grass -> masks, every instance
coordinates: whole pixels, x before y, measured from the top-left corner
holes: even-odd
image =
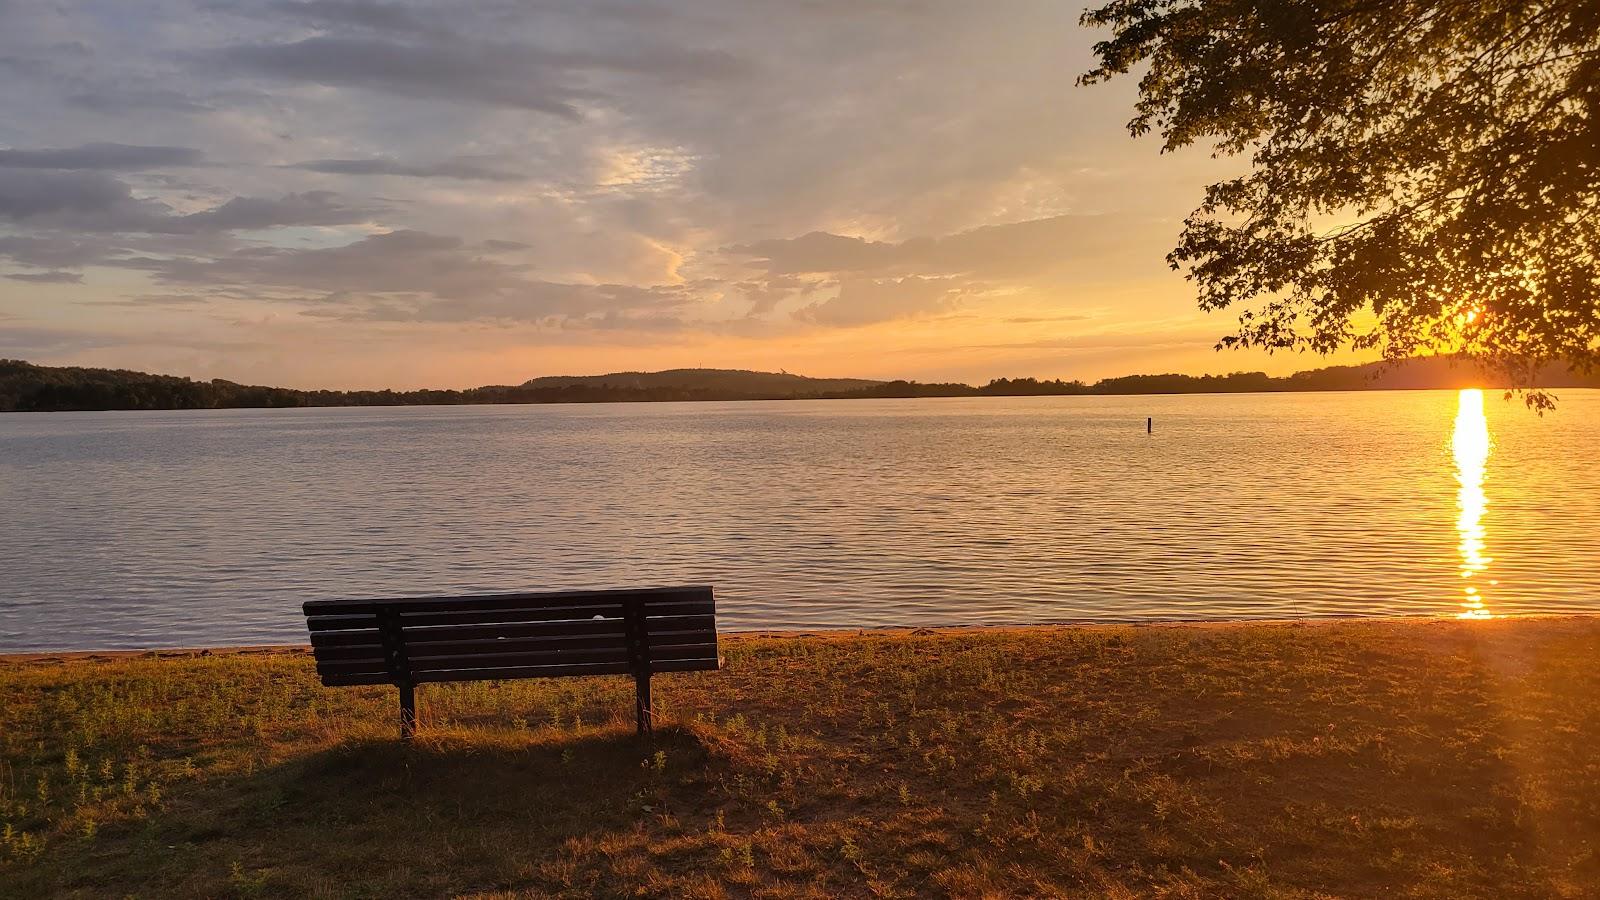
[[[1600,895],[1600,619],[1032,629],[726,639],[725,672],[657,676],[656,693],[666,724],[652,742],[631,736],[631,681],[601,678],[432,686],[418,691],[425,736],[408,748],[397,743],[394,689],[322,689],[304,652],[0,663],[0,895],[23,897],[767,896],[1576,897]]]

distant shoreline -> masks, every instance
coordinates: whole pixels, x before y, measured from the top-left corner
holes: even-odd
[[[459,390],[304,390],[108,369],[40,366],[16,360],[0,360],[0,412],[124,411],[198,409],[494,405],[641,402],[716,402],[792,400],[910,399],[941,397],[1119,396],[1273,393],[1318,393],[1384,390],[1456,390],[1472,386],[1504,391],[1507,386],[1499,379],[1481,377],[1469,364],[1447,357],[1429,357],[1398,363],[1327,367],[1279,377],[1257,372],[1197,376],[1176,374],[1122,376],[1094,382],[997,378],[983,385],[811,378],[797,375],[739,370],[695,369],[536,378],[519,385],[495,385]],[[1584,377],[1551,369],[1538,379],[1540,389],[1600,388],[1600,373]]]
[[[1311,389],[1277,388],[1254,390],[1132,391],[1127,392],[999,394],[992,393],[895,395],[891,396],[803,396],[702,398],[690,399],[623,399],[547,400],[411,403],[354,403],[197,407],[152,407],[144,408],[106,407],[32,410],[0,409],[0,415],[106,412],[196,412],[236,410],[311,409],[389,409],[412,408],[630,405],[682,404],[687,403],[828,402],[846,400],[902,400],[1072,398],[1105,399],[1133,397],[1216,396],[1398,393],[1479,389],[1489,392],[1508,392],[1515,389],[1503,386],[1462,385],[1458,386],[1397,386]],[[1557,392],[1571,390],[1600,390],[1600,385],[1540,385],[1540,390]]]

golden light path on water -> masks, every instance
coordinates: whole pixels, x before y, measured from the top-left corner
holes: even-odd
[[[1484,483],[1486,464],[1492,447],[1484,411],[1483,391],[1479,389],[1464,389],[1460,391],[1452,443],[1458,483],[1458,506],[1457,529],[1459,537],[1460,572],[1464,593],[1462,618],[1488,618],[1492,616],[1485,603],[1478,577],[1493,560],[1484,554],[1486,530],[1482,521],[1487,504]]]

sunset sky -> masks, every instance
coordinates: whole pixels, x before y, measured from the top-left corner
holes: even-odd
[[[1325,361],[1212,351],[1233,318],[1199,313],[1190,286],[1163,261],[1204,184],[1239,166],[1195,151],[1160,157],[1156,142],[1127,136],[1134,84],[1075,87],[1097,35],[1076,25],[1080,5],[1049,0],[1004,3],[725,0],[421,3],[411,6],[366,0],[0,3],[0,356],[310,387],[457,387],[556,374],[694,366],[751,368],[817,375],[977,381],[1019,375],[1089,379],[1138,372],[1294,371]]]

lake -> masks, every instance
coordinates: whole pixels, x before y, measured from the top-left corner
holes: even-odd
[[[726,630],[1392,615],[1499,615],[1600,611],[1600,391],[1563,390],[1558,411],[1542,418],[1493,391],[561,405],[26,414],[0,415],[0,651],[304,642],[303,599],[696,583],[715,585]]]

